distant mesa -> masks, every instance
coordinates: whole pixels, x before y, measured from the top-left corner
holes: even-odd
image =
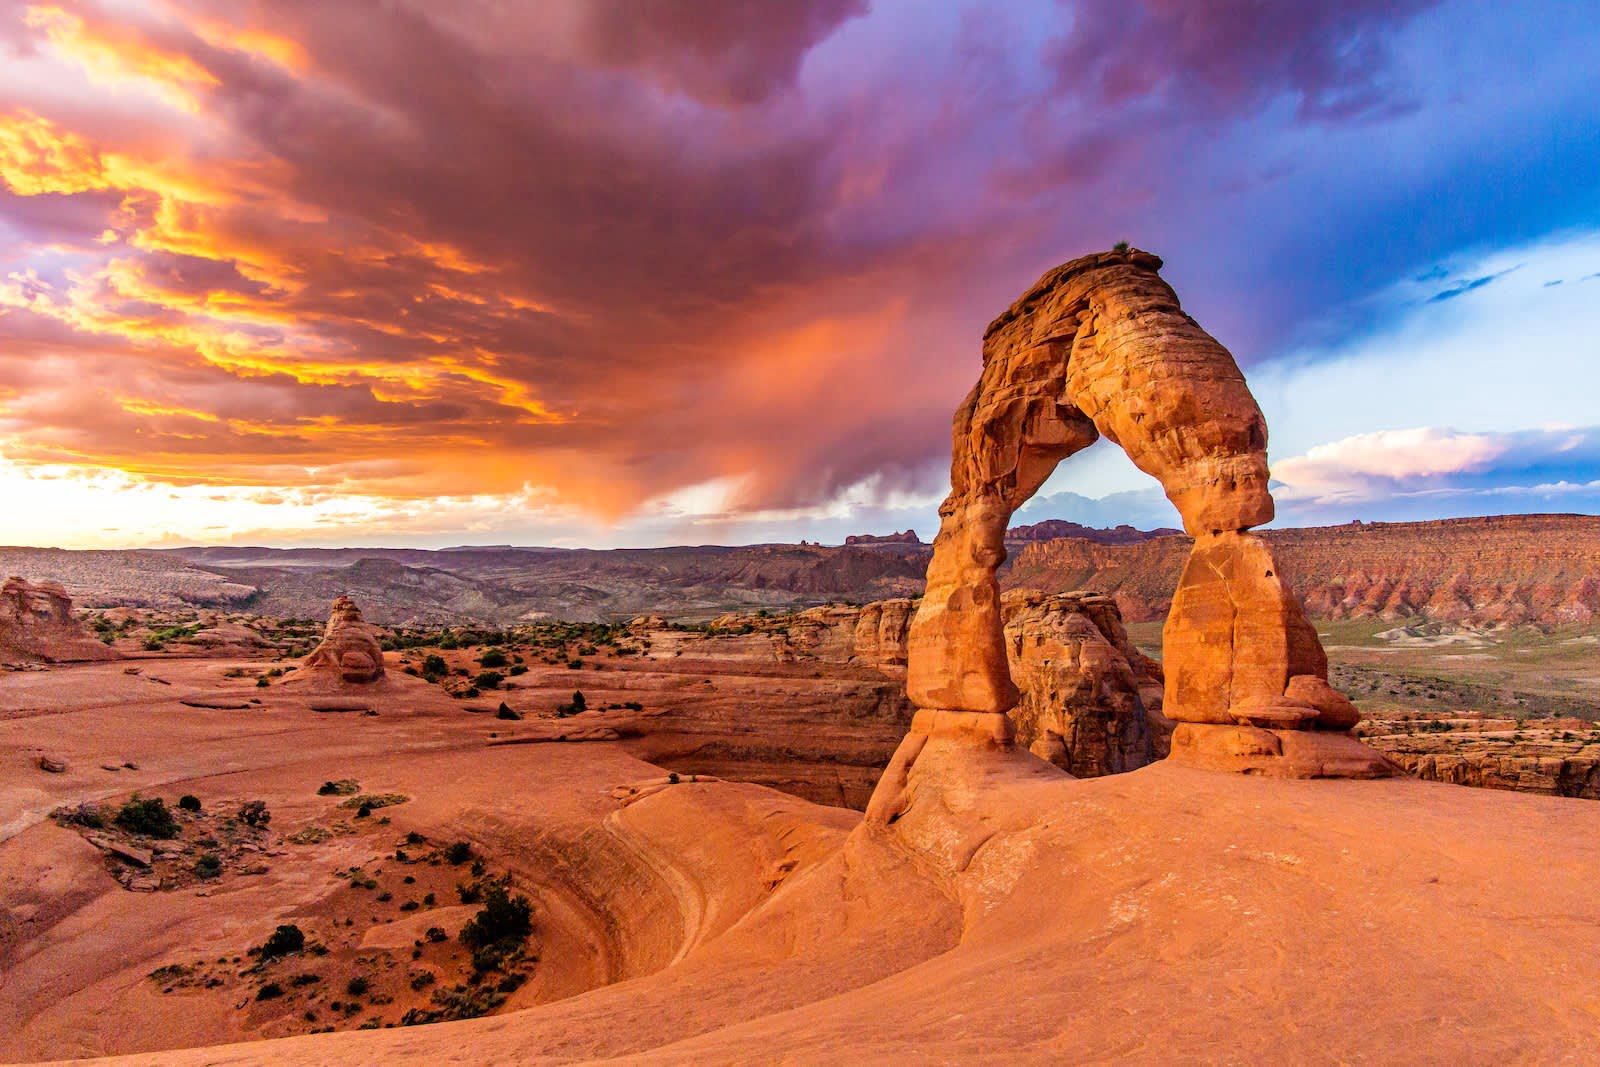
[[[920,539],[914,529],[908,529],[903,532],[884,535],[865,534],[847,536],[845,542],[846,546],[855,546],[881,544],[897,544],[920,545],[925,544]]]
[[[50,581],[35,583],[13,576],[0,585],[0,661],[56,663],[117,660],[121,657],[119,653],[94,637],[73,615],[71,599],[60,584]]]
[[[1158,538],[1183,536],[1183,531],[1175,528],[1159,528],[1147,531],[1124,524],[1107,528],[1091,527],[1067,520],[1052,519],[1033,524],[1013,527],[1007,529],[1004,540],[1008,546],[1070,538],[1106,545],[1134,544]]]
[[[1113,527],[1099,528],[1059,519],[1048,519],[1034,524],[1011,527],[1005,533],[1004,542],[1010,547],[1065,538],[1072,538],[1105,545],[1135,544],[1162,537],[1182,536],[1184,531],[1174,528],[1160,528],[1146,531],[1124,524]],[[903,532],[880,535],[872,534],[850,535],[845,540],[845,546],[896,545],[926,545],[912,528]]]
[[[377,628],[365,621],[359,608],[350,597],[342,595],[333,601],[330,616],[321,643],[306,659],[303,669],[310,673],[337,677],[340,681],[350,684],[369,684],[381,680],[385,675],[382,649],[377,637]]]

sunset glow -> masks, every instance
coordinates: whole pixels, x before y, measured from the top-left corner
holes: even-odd
[[[1569,296],[1599,286],[1600,144],[1552,132],[1594,127],[1596,26],[1559,7],[1520,19],[1464,2],[1281,6],[1240,35],[1238,3],[1144,4],[1113,20],[1106,5],[1046,2],[972,7],[806,0],[752,10],[737,3],[243,4],[222,0],[65,1],[0,7],[0,495],[0,542],[83,546],[218,542],[629,544],[724,537],[823,537],[930,521],[947,466],[949,414],[975,376],[984,325],[1048,266],[1124,238],[1166,256],[1174,287],[1250,371],[1265,374],[1264,405],[1305,403],[1300,378],[1437,308],[1486,327],[1533,317],[1564,323],[1560,338],[1527,357],[1593,367],[1600,303]],[[1383,518],[1385,505],[1360,489],[1400,468],[1423,489],[1456,492],[1440,513],[1504,510],[1473,492],[1522,486],[1529,510],[1553,509],[1525,467],[1495,482],[1493,439],[1571,420],[1526,410],[1460,420],[1420,387],[1413,415],[1373,425],[1328,409],[1298,421],[1306,437],[1275,451],[1289,519]],[[1160,495],[1115,457],[1069,465],[1044,495],[1100,521],[1162,521]],[[1465,454],[1490,456],[1471,487],[1453,482]],[[1506,196],[1496,174],[1529,173],[1526,196]],[[1446,441],[1421,467],[1393,449]],[[1544,378],[1552,407],[1582,384]],[[1562,474],[1565,484],[1600,483],[1600,465]],[[1505,283],[1480,266],[1513,252]],[[1140,493],[1131,512],[1090,503]],[[1495,63],[1502,89],[1465,72]]]

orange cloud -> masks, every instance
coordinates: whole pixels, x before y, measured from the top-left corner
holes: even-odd
[[[131,81],[151,88],[174,105],[190,113],[197,113],[202,107],[202,93],[221,84],[213,74],[190,56],[156,47],[123,28],[91,26],[81,17],[52,5],[34,5],[28,9],[23,19],[26,25],[42,32],[59,54],[79,64],[95,82],[114,87]]]

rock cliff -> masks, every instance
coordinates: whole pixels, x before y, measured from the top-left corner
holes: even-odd
[[[1529,624],[1545,627],[1592,623],[1600,618],[1600,517],[1577,515],[1509,515],[1410,523],[1374,523],[1261,531],[1257,534],[1271,547],[1290,583],[1303,597],[1307,615],[1317,618],[1373,617],[1426,620],[1468,625]],[[1186,537],[1168,537],[1127,545],[1102,545],[1079,539],[1061,539],[1022,545],[1003,581],[1007,587],[1040,589],[1093,588],[1112,594],[1128,622],[1165,618],[1191,543]]]

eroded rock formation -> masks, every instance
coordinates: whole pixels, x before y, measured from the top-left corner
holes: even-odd
[[[1103,595],[1081,592],[1045,594],[1017,590],[1003,596],[1004,637],[1011,675],[1020,692],[1019,703],[1009,711],[1018,744],[1078,777],[1095,777],[1133,770],[1167,754],[1171,726],[1160,713],[1163,698],[1161,666],[1130,643],[1114,601]]]
[[[1287,776],[1368,776],[1392,773],[1392,765],[1351,736],[1354,707],[1326,684],[1326,658],[1263,540],[1247,532],[1274,517],[1268,483],[1265,422],[1232,356],[1181,310],[1176,295],[1159,276],[1160,258],[1134,249],[1087,256],[1052,270],[989,327],[984,339],[982,377],[954,416],[951,484],[928,572],[926,594],[911,627],[907,693],[920,712],[869,806],[869,818],[881,823],[907,816],[922,781],[936,783],[948,811],[952,796],[970,793],[981,774],[960,751],[980,748],[1013,765],[1015,730],[1006,714],[1020,699],[1009,669],[997,576],[1009,519],[1065,458],[1105,436],[1160,482],[1195,542],[1164,631],[1165,715],[1177,723],[1170,758],[1199,766]]]
[[[34,583],[12,576],[0,586],[0,660],[36,660],[50,663],[112,660],[120,658],[116,651],[94,637],[73,615],[72,602],[62,586],[52,581]]]
[[[347,596],[340,596],[332,602],[330,617],[319,645],[307,658],[304,665],[306,671],[327,676],[335,676],[345,684],[370,684],[384,677],[383,653],[374,626],[365,622],[355,602]]]

